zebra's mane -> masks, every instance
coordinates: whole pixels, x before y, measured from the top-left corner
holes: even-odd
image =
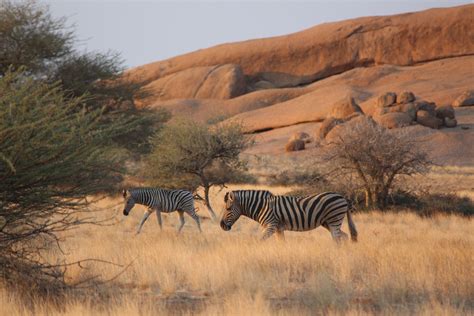
[[[271,197],[274,196],[270,191],[266,190],[234,190],[236,191],[231,191],[233,192],[235,196],[241,197],[242,196],[246,193],[260,193],[267,197]]]
[[[172,191],[172,190],[160,188],[154,187],[132,187],[134,188],[129,188],[128,190],[132,195],[138,193],[144,192],[157,191]]]
[[[134,199],[138,202],[144,202],[144,200],[143,200],[147,194],[153,193],[159,191],[166,191],[168,190],[158,188],[146,187],[136,187],[128,189],[128,191],[132,197]]]
[[[129,188],[128,191],[133,192],[131,191],[135,191],[144,190],[142,191],[155,190],[160,188],[146,187],[132,187],[134,188]]]

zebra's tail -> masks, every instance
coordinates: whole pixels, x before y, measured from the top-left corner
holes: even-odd
[[[352,216],[351,212],[352,214],[353,207],[352,203],[349,199],[348,202],[348,207],[347,214],[348,226],[350,233],[351,239],[353,242],[357,242],[358,233],[354,222]]]

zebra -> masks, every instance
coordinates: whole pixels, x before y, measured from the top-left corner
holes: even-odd
[[[122,193],[125,201],[123,213],[126,217],[127,216],[135,204],[140,204],[148,207],[138,227],[136,234],[139,234],[143,225],[153,211],[156,211],[159,226],[162,231],[162,223],[161,212],[169,213],[172,212],[177,211],[180,219],[180,225],[177,232],[180,233],[185,223],[184,214],[185,212],[194,219],[200,232],[202,232],[199,219],[194,206],[194,199],[191,192],[184,190],[171,190],[155,188],[133,188],[129,189],[124,189]]]
[[[262,240],[267,239],[275,233],[279,238],[284,239],[284,231],[306,231],[314,229],[321,225],[327,229],[331,234],[333,239],[338,242],[343,239],[347,239],[347,234],[340,230],[345,215],[347,214],[349,228],[352,241],[357,241],[357,231],[351,215],[351,205],[342,195],[331,192],[325,192],[320,194],[303,197],[280,196],[276,195],[266,196],[259,193],[261,191],[245,190],[227,192],[224,199],[226,205],[221,220],[220,225],[223,230],[228,231],[241,215],[248,217],[260,223],[263,229],[263,233]]]

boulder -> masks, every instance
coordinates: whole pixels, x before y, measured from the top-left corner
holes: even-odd
[[[379,96],[377,100],[377,106],[380,107],[388,107],[396,103],[397,97],[396,93],[392,92],[388,92]]]
[[[354,112],[354,113],[350,115],[345,118],[344,117],[344,122],[347,122],[352,120],[353,119],[358,118],[365,115],[363,114],[365,113],[359,112]]]
[[[413,120],[407,113],[397,112],[392,112],[386,114],[375,117],[375,121],[384,127],[390,129],[399,128],[411,125],[411,124]]]
[[[404,104],[401,104],[400,107],[400,112],[405,113],[410,116],[412,120],[415,120],[417,111],[416,106],[413,104],[415,103],[408,103]]]
[[[417,101],[414,103],[417,111],[424,110],[422,111],[427,111],[430,115],[435,116],[436,116],[436,104],[432,102],[422,101]]]
[[[222,65],[190,68],[153,81],[143,88],[147,95],[140,101],[144,104],[148,104],[160,101],[174,99],[220,99],[220,100],[233,98],[246,93],[246,85],[245,78],[239,65],[229,65]]]
[[[346,127],[352,128],[359,124],[377,124],[375,120],[371,117],[363,115],[359,115],[348,121],[346,120],[344,124],[345,128]]]
[[[295,139],[288,142],[285,147],[286,152],[290,152],[304,150],[305,148],[305,143],[304,141],[299,139]]]
[[[442,119],[446,118],[453,119],[455,118],[455,113],[454,108],[450,105],[444,105],[436,108],[435,111],[436,117]]]
[[[385,114],[390,113],[390,110],[394,111],[394,109],[390,109],[387,107],[381,107],[373,110],[372,115],[374,118]]]
[[[332,106],[332,109],[329,116],[338,119],[344,119],[349,116],[355,113],[362,113],[362,110],[352,97],[348,97],[336,103]]]
[[[359,115],[351,120],[337,125],[328,132],[325,138],[326,143],[336,142],[343,136],[345,132],[354,130],[359,124],[377,124],[377,122],[371,117],[363,115]]]
[[[429,112],[425,110],[420,110],[418,111],[417,112],[417,122],[421,125],[435,129],[439,129],[442,125],[444,121],[440,119],[433,115]]]
[[[275,87],[271,82],[263,80],[261,80],[257,82],[252,86],[254,90],[274,89]]]
[[[444,126],[449,127],[447,128],[452,128],[457,126],[457,120],[453,118],[445,117],[444,118]]]
[[[415,101],[415,96],[412,92],[408,91],[404,91],[406,92],[403,92],[397,96],[397,103],[402,104],[411,102]]]
[[[465,5],[448,8],[433,9],[406,14],[366,17],[317,25],[308,29],[288,35],[219,45],[127,70],[123,78],[132,83],[148,83],[171,74],[194,67],[229,64],[240,64],[246,76],[258,76],[262,73],[282,73],[294,76],[310,76],[313,82],[348,70],[373,64],[378,65],[384,64],[410,66],[447,57],[465,56],[473,53],[474,45],[471,36],[466,36],[472,29],[472,17],[474,13],[474,6]]]
[[[385,108],[379,108],[379,111],[375,112],[381,115],[383,115],[387,113],[393,113],[397,112],[404,113],[408,114],[412,120],[416,120],[416,108],[414,104],[412,103],[408,103],[404,104],[400,104]]]
[[[286,73],[278,72],[263,72],[265,73],[260,73],[258,77],[262,80],[270,83],[277,88],[294,87],[311,82],[311,78],[307,76],[297,76]]]
[[[339,124],[341,125],[337,125],[332,129],[328,132],[324,140],[325,140],[325,143],[337,142],[340,138],[342,133],[344,132],[346,127],[347,127],[346,124]]]
[[[301,140],[305,142],[306,143],[310,143],[312,139],[311,138],[309,134],[304,132],[297,132],[292,135],[289,140],[290,142],[294,140]]]
[[[474,106],[474,90],[469,90],[471,91],[466,91],[461,94],[458,98],[456,98],[452,105],[456,107],[469,106]]]
[[[340,119],[337,119],[333,117],[327,117],[322,123],[319,129],[318,136],[319,139],[325,139],[326,135],[335,127],[340,124],[344,123],[344,121]]]

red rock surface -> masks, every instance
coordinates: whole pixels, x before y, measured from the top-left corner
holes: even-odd
[[[391,16],[367,17],[319,25],[290,35],[220,45],[128,70],[122,79],[142,84],[149,94],[147,98],[136,100],[138,105],[167,108],[175,116],[183,115],[203,121],[218,117],[243,122],[246,132],[259,132],[257,146],[248,151],[258,153],[284,153],[284,145],[292,133],[306,131],[315,136],[314,128],[330,114],[333,105],[343,98],[353,97],[365,114],[372,115],[377,107],[377,96],[390,90],[398,94],[406,91],[412,91],[418,99],[434,102],[439,106],[451,104],[464,92],[474,89],[474,4],[450,8],[437,9]],[[456,161],[455,156],[472,154],[472,147],[462,143],[473,144],[474,107],[466,107],[457,127],[433,131],[421,126],[405,128],[414,132],[414,138],[431,135],[427,143],[432,150],[447,161]],[[471,158],[463,156],[457,160],[474,164],[473,154]],[[277,141],[264,135],[279,135]],[[304,155],[309,150],[304,150],[293,155]]]
[[[135,82],[150,82],[176,72],[195,67],[229,64],[237,64],[241,66],[244,74],[258,77],[263,73],[282,73],[295,76],[308,76],[300,80],[295,80],[299,84],[322,78],[358,67],[383,64],[408,65],[449,57],[474,54],[474,43],[472,29],[474,22],[474,4],[452,8],[436,9],[390,16],[367,17],[318,25],[309,29],[289,35],[220,45],[135,68],[127,72],[128,80]]]
[[[474,68],[474,56],[461,57],[445,59],[410,67],[385,65],[365,68],[358,68],[314,83],[306,87],[309,92],[290,100],[252,111],[248,111],[235,116],[232,118],[245,122],[246,130],[250,132],[275,128],[311,121],[321,121],[328,115],[332,105],[339,101],[343,97],[349,95],[353,96],[366,114],[372,114],[377,107],[376,102],[379,95],[387,91],[401,92],[407,90],[413,91],[416,96],[422,99],[432,101],[439,105],[448,104],[469,87],[473,85],[472,72]]]

